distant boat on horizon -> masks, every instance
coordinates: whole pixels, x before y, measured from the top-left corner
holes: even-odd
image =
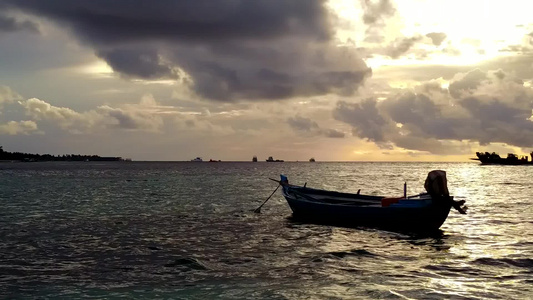
[[[253,156],[252,162],[257,162],[258,161],[257,156]]]
[[[216,160],[210,159],[209,162],[221,162],[221,160]]]
[[[267,160],[265,161],[268,162],[284,162],[284,160],[280,160],[278,159],[274,160],[272,156],[269,156]]]
[[[197,158],[190,160],[193,162],[203,162],[202,158],[200,157],[195,157]]]
[[[501,158],[497,153],[493,152],[492,153],[486,152],[485,153],[481,152],[476,152],[477,158],[470,158],[473,160],[479,160],[483,164],[507,165],[533,165],[533,151],[530,154],[532,158],[531,162],[527,156],[523,156],[519,158],[519,156],[513,153],[508,153],[507,158]]]
[[[315,162],[315,159],[313,157],[309,159],[309,162]]]

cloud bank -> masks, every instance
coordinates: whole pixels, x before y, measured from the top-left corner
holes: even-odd
[[[374,142],[383,148],[400,147],[413,150],[426,151],[436,154],[457,154],[469,149],[454,148],[445,143],[456,141],[476,142],[482,145],[493,143],[502,143],[522,147],[533,147],[533,90],[516,77],[501,70],[484,72],[478,69],[469,72],[457,74],[447,89],[434,82],[427,82],[411,91],[401,91],[381,101],[371,98],[355,103],[339,101],[333,113],[335,119],[351,125],[353,135]]]

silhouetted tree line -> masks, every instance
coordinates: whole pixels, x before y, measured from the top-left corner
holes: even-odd
[[[120,157],[102,157],[95,155],[84,155],[74,154],[58,155],[42,154],[44,155],[16,152],[10,152],[4,151],[2,146],[0,146],[0,160],[28,161],[120,161],[123,159]]]

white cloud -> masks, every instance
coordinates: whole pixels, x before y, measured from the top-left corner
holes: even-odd
[[[0,85],[0,108],[3,103],[10,103],[14,102],[14,101],[22,98],[19,94],[12,90],[10,87],[6,86]]]
[[[0,135],[17,135],[22,134],[27,135],[32,133],[36,133],[38,130],[37,124],[33,121],[20,121],[18,122],[14,121],[10,121],[5,124],[0,124]]]
[[[40,120],[49,121],[63,129],[75,133],[81,133],[104,128],[114,128],[130,130],[157,131],[162,127],[163,121],[160,116],[149,111],[147,112],[140,108],[155,104],[155,102],[148,102],[145,100],[139,105],[129,105],[125,108],[114,108],[106,105],[100,106],[96,109],[81,113],[68,108],[54,106],[42,100],[36,98],[32,98],[27,100],[18,102],[26,109],[26,114],[38,121]]]
[[[103,119],[104,126],[109,127],[114,127],[122,129],[137,130],[143,130],[157,132],[163,126],[163,121],[160,116],[138,110],[135,111],[118,108],[114,108],[107,106],[99,106],[96,111]]]

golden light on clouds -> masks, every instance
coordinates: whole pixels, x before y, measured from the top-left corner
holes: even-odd
[[[212,6],[200,7],[193,3],[157,3],[149,12],[131,4],[117,5],[78,4],[44,7],[32,2],[11,2],[33,30],[23,26],[0,36],[0,61],[8,62],[0,71],[5,86],[26,98],[35,97],[44,101],[33,105],[49,106],[51,111],[68,111],[73,120],[81,119],[85,127],[67,126],[63,120],[35,121],[39,129],[54,137],[68,138],[73,130],[106,130],[110,140],[94,144],[120,148],[116,138],[125,129],[129,139],[150,140],[169,149],[182,145],[190,152],[168,151],[166,159],[189,159],[205,149],[250,149],[248,153],[224,152],[216,157],[225,160],[249,159],[252,154],[271,155],[288,160],[307,160],[313,156],[319,161],[390,161],[413,160],[466,161],[476,151],[528,151],[533,144],[532,97],[533,37],[533,1],[431,0],[328,0],[325,10],[321,0],[292,3],[265,0],[243,5],[259,17],[240,19],[224,12],[242,11],[240,6],[220,1],[220,11]],[[20,122],[26,120],[26,107],[3,101],[0,124],[20,135],[35,134]],[[108,10],[111,22],[105,25],[78,18],[75,11],[81,7],[96,14]],[[198,15],[165,14],[170,8],[184,6]],[[142,159],[147,151],[128,152],[129,157]],[[99,127],[93,126],[92,114],[104,123]],[[196,30],[194,26],[203,25],[208,29]],[[143,28],[146,21],[154,27]],[[463,95],[472,98],[462,102]],[[128,26],[119,26],[126,19]],[[262,21],[270,23],[265,29]]]

